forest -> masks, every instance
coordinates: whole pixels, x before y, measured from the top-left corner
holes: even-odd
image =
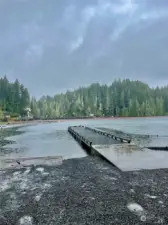
[[[132,81],[128,79],[120,80],[116,80],[110,85],[101,85],[98,83],[94,83],[87,87],[81,87],[73,91],[68,91],[65,93],[57,94],[54,96],[44,96],[37,100],[35,97],[30,97],[30,95],[27,88],[17,80],[13,83],[8,81],[6,76],[0,79],[0,119],[2,119],[4,112],[8,113],[12,117],[23,116],[25,113],[25,108],[28,107],[31,109],[31,113],[35,119],[47,119],[68,118],[87,117],[94,116],[98,117],[125,116],[123,117],[132,116],[159,116],[168,115],[168,86],[152,88],[147,84],[140,81]]]
[[[29,106],[31,101],[29,93],[27,88],[24,87],[24,85],[20,84],[18,80],[16,79],[17,80],[13,83],[8,81],[7,77],[5,76],[2,78],[0,78],[0,120],[2,120],[4,116],[4,114],[13,117],[17,117],[26,113],[25,110],[25,108]]]

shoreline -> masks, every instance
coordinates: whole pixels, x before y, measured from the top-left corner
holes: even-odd
[[[57,122],[73,121],[84,120],[110,120],[127,119],[138,119],[145,118],[143,119],[148,118],[168,118],[168,116],[143,116],[145,117],[141,116],[136,116],[138,117],[98,117],[82,118],[71,118],[63,119],[59,118],[61,119],[45,120],[38,120],[22,121],[10,121],[6,123],[4,122],[1,123],[0,121],[0,127],[11,125],[32,124],[46,123]]]
[[[50,120],[48,120],[52,122],[53,121],[61,122],[73,120],[111,120],[126,119],[132,119],[147,118],[168,118],[167,114],[166,116],[146,116],[142,117],[144,116],[130,117],[100,117],[84,118],[78,118],[66,119]]]

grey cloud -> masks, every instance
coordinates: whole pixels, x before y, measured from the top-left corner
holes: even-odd
[[[1,34],[0,39],[0,74],[7,74],[11,80],[17,78],[27,86],[32,94],[38,96],[45,94],[53,94],[93,82],[110,83],[116,77],[140,79],[153,85],[160,84],[166,84],[168,67],[166,61],[168,57],[166,49],[168,42],[168,32],[166,28],[168,25],[168,5],[167,1],[161,0],[119,0],[88,0],[84,1],[80,0],[47,0],[5,0],[0,2],[0,30]]]

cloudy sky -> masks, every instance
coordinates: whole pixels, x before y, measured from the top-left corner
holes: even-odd
[[[44,94],[54,94],[83,85],[87,85],[93,82],[110,83],[116,78],[125,78],[138,79],[147,82],[151,85],[158,85],[168,84],[168,0],[46,0],[0,0],[0,75],[7,74],[8,78],[12,81],[18,78],[29,90],[31,94],[38,97]]]

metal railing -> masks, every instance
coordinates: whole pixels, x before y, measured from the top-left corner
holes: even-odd
[[[88,127],[89,126],[85,126],[85,129],[88,129],[95,132],[111,138],[112,138],[121,142],[127,143],[131,143],[131,139],[129,139],[117,136],[108,132],[100,130],[100,129]]]

